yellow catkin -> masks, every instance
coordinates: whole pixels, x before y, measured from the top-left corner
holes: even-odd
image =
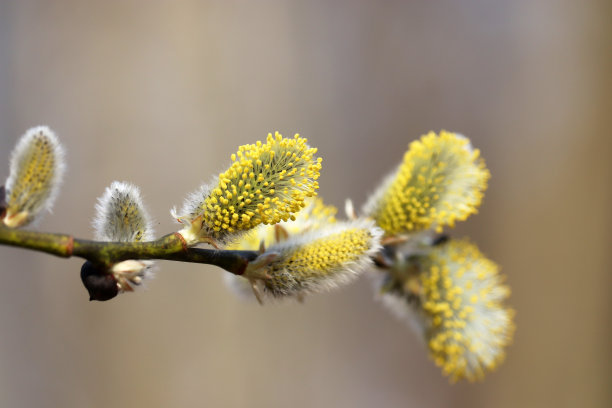
[[[453,241],[433,248],[428,257],[423,258],[421,265],[422,271],[420,276],[422,288],[421,299],[422,310],[426,320],[426,335],[430,352],[433,359],[452,380],[464,378],[471,380],[481,379],[486,371],[493,370],[504,359],[504,348],[510,343],[514,329],[513,317],[515,312],[503,305],[510,292],[508,287],[502,284],[503,278],[499,273],[497,265],[483,256],[476,246],[465,240]]]
[[[261,280],[264,286],[264,292],[274,297],[281,297],[329,290],[339,285],[350,281],[372,262],[370,257],[380,248],[380,237],[382,233],[371,221],[358,220],[354,221],[337,223],[292,236],[282,243],[272,246],[260,257],[265,258],[271,254],[276,254],[270,263],[264,265],[266,277]],[[255,276],[261,276],[261,270],[254,274],[247,270],[246,277]]]
[[[39,127],[28,130],[18,143],[13,152],[11,163],[11,171],[6,183],[6,213],[3,220],[5,225],[12,228],[24,226],[32,222],[46,209],[50,208],[58,191],[64,167],[63,160],[63,150],[53,132],[48,127]]]
[[[275,135],[269,134],[266,142],[241,146],[236,154],[231,155],[232,163],[229,169],[219,175],[215,184],[202,189],[203,197],[192,196],[196,202],[186,204],[186,215],[178,217],[181,222],[187,221],[191,223],[191,231],[185,231],[188,237],[210,238],[222,242],[228,241],[233,234],[249,230],[261,224],[274,224],[296,218],[295,214],[305,206],[305,200],[316,195],[322,159],[314,156],[318,149],[308,146],[307,140],[296,134],[293,138],[284,138],[277,131]]]
[[[366,207],[366,212],[376,220],[378,225],[390,236],[433,228],[440,232],[443,226],[454,226],[455,222],[464,220],[476,211],[481,202],[490,174],[481,158],[477,149],[472,149],[467,138],[454,133],[441,131],[439,135],[432,132],[411,143],[409,149],[405,154],[403,161],[392,177],[385,182],[378,193],[372,197]]]

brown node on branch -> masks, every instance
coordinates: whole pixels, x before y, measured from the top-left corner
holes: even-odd
[[[105,268],[94,264],[89,261],[86,261],[81,268],[81,279],[90,296],[90,300],[106,301],[115,297],[119,292],[119,288],[118,283],[114,276]]]

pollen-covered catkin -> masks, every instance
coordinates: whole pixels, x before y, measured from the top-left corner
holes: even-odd
[[[424,336],[432,358],[453,381],[463,378],[470,380],[482,379],[486,371],[495,369],[505,356],[505,348],[511,341],[515,326],[513,322],[514,311],[503,304],[510,292],[508,287],[503,284],[504,279],[495,263],[484,257],[475,245],[466,240],[452,241],[433,247],[426,256],[412,257],[404,267],[405,275],[397,274],[388,277],[381,287],[382,302],[391,308],[399,317],[411,319],[410,324],[419,328],[418,332]]]
[[[336,218],[337,208],[331,205],[324,204],[323,200],[319,197],[310,197],[305,200],[306,204],[305,208],[296,214],[295,220],[290,220],[273,225],[260,225],[249,231],[238,239],[230,244],[226,249],[237,250],[258,250],[263,243],[264,249],[280,243],[296,235],[304,234],[309,231],[315,231],[325,226],[331,225],[336,223]],[[235,294],[241,298],[250,299],[255,299],[251,286],[248,280],[242,276],[230,274],[224,274],[224,281],[228,288]]]
[[[440,232],[444,226],[454,226],[456,221],[462,221],[477,211],[484,194],[490,174],[479,154],[478,150],[472,148],[467,138],[451,132],[441,131],[439,136],[432,132],[411,143],[409,149],[405,154],[403,161],[394,173],[390,175],[370,198],[364,207],[364,212],[375,219],[378,225],[390,236],[419,231],[433,228]]]
[[[315,158],[316,148],[308,147],[307,140],[296,134],[294,138],[284,138],[277,131],[275,135],[269,134],[266,143],[258,142],[254,144],[241,146],[236,154],[231,155],[232,164],[227,170],[216,177],[213,183],[202,187],[196,192],[189,195],[180,213],[172,213],[178,220],[187,226],[180,232],[189,244],[210,240],[223,244],[230,242],[242,233],[261,224],[274,224],[296,218],[295,214],[305,206],[305,200],[309,197],[315,196],[321,167],[321,158]]]
[[[375,227],[372,221],[362,219],[348,222],[339,222],[300,234],[291,236],[286,240],[267,249],[260,257],[264,259],[272,255],[271,261],[254,270],[247,268],[244,277],[260,279],[264,287],[264,292],[274,297],[282,297],[326,291],[351,281],[372,263],[371,256],[380,249],[381,230]],[[253,264],[258,265],[256,260]]]

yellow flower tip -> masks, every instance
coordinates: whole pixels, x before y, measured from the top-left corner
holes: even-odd
[[[411,143],[400,166],[384,180],[380,187],[369,199],[364,208],[364,212],[376,220],[379,226],[390,236],[433,228],[440,232],[444,226],[454,226],[455,222],[465,220],[469,215],[476,213],[484,195],[490,174],[479,154],[478,150],[473,149],[467,137],[454,133],[441,131],[439,135],[432,132]]]
[[[107,188],[102,196],[98,198],[98,202],[96,206],[96,215],[93,221],[96,241],[132,242],[150,241],[154,239],[154,233],[151,219],[143,204],[139,188],[129,183],[115,181]],[[134,287],[140,285],[147,279],[152,278],[153,261],[143,260],[126,260],[113,265],[109,272],[114,276],[120,292],[132,291]]]
[[[262,224],[268,225],[288,220],[305,206],[305,200],[316,195],[317,183],[321,167],[320,160],[314,157],[317,150],[307,145],[306,139],[296,135],[292,138],[284,138],[276,131],[274,135],[269,134],[265,143],[259,142],[255,144],[240,146],[238,152],[232,156],[232,165],[208,185],[203,186],[187,198],[180,215],[174,212],[174,217],[188,225],[181,232],[191,245],[207,238],[226,244],[242,233]]]
[[[265,279],[258,279],[263,288],[264,293],[273,297],[301,296],[305,294],[327,291],[351,281],[372,264],[371,258],[380,248],[381,230],[374,226],[373,220],[361,220],[339,222],[308,231],[304,233],[291,236],[285,241],[271,246],[259,257],[265,257],[271,254],[277,255],[268,264],[264,264],[263,269],[249,266],[245,274],[245,278],[255,278],[265,275]]]
[[[50,211],[57,195],[65,168],[64,157],[64,151],[53,131],[45,126],[39,126],[28,130],[20,139],[12,152],[10,166],[10,174],[6,181],[6,185],[3,223],[10,228],[22,227],[38,220],[46,210]]]

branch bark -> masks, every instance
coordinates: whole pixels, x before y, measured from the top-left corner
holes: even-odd
[[[154,241],[146,242],[103,242],[80,239],[66,234],[48,233],[11,229],[0,225],[0,245],[7,245],[46,253],[65,258],[76,256],[87,260],[94,264],[108,267],[116,263],[130,259],[144,260],[149,259],[156,259],[207,264],[214,265],[234,274],[239,275],[243,274],[249,262],[255,259],[259,253],[254,251],[218,250],[186,247],[180,235],[176,233],[166,235]]]

